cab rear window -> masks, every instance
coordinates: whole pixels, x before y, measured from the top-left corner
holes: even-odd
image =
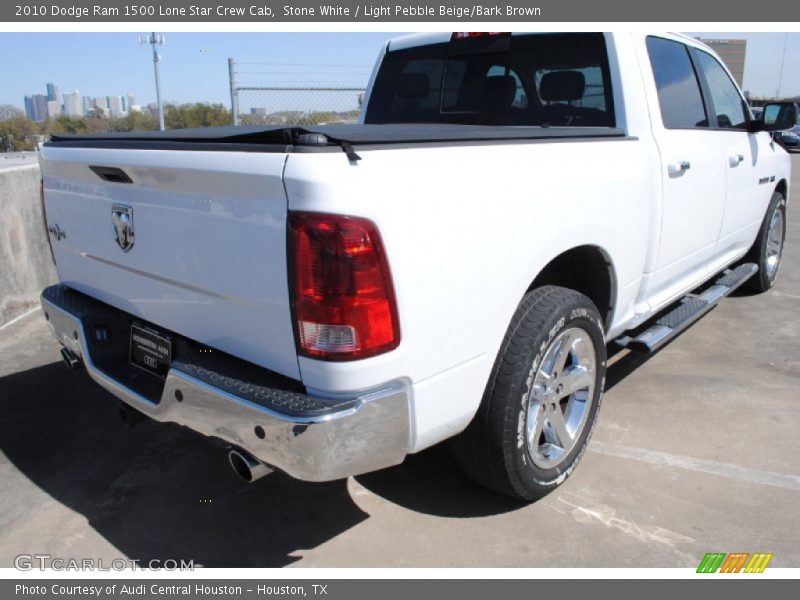
[[[376,79],[365,117],[365,123],[452,123],[486,125],[509,125],[613,127],[615,122],[605,39],[602,34],[541,34],[522,36],[488,36],[387,52]]]

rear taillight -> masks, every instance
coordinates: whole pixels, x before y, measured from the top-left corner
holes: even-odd
[[[328,360],[355,360],[390,351],[398,346],[400,337],[396,303],[390,272],[380,235],[374,223],[366,219],[339,215],[299,212],[289,214],[289,241],[292,305],[296,336],[300,354]]]

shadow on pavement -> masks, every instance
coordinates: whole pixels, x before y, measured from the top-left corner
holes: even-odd
[[[408,456],[402,465],[356,477],[358,482],[373,493],[411,510],[437,516],[456,518],[480,517],[506,513],[528,505],[493,492],[474,483],[461,472],[452,455],[449,443],[445,442],[417,454]]]
[[[317,547],[370,517],[352,501],[345,480],[323,484],[303,483],[276,472],[251,485],[243,484],[229,468],[224,450],[177,426],[147,421],[132,429],[123,426],[118,415],[118,401],[91,381],[83,370],[71,371],[59,362],[0,378],[0,450],[20,472],[57,501],[86,517],[90,526],[127,557],[145,563],[152,559],[182,559],[213,567],[285,566],[299,559],[295,551]],[[508,512],[523,505],[474,485],[458,470],[446,443],[408,458],[403,465],[357,478],[364,487],[388,500],[415,511],[449,517],[474,517]],[[20,539],[20,552],[47,549],[29,547],[36,541]]]
[[[612,343],[607,348],[608,363],[604,391],[606,393],[646,363],[660,352],[662,348],[652,353],[647,354],[634,352],[629,351]],[[671,342],[670,340],[664,347],[668,346]]]
[[[61,362],[52,364],[0,378],[0,450],[26,477],[59,502],[85,516],[90,526],[124,555],[145,563],[152,559],[183,559],[214,567],[284,566],[301,558],[292,555],[296,550],[316,547],[370,517],[352,502],[345,481],[323,484],[305,484],[275,472],[253,485],[243,484],[229,468],[225,453],[187,430],[148,421],[133,429],[124,428],[117,415],[118,402],[80,371],[70,372]],[[19,539],[19,552],[48,551],[44,548],[33,548],[34,539]]]

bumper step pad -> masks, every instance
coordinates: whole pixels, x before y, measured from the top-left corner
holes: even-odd
[[[276,386],[274,380],[280,378],[277,374],[269,384],[263,384],[263,369],[250,365],[232,357],[209,355],[199,351],[194,351],[173,361],[171,368],[184,373],[209,385],[239,398],[284,414],[301,417],[320,416],[331,412],[345,410],[355,404],[355,400],[349,400],[345,403],[329,401],[309,396],[298,390],[289,389],[290,385]]]

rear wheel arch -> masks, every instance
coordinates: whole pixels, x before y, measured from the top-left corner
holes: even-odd
[[[526,292],[547,285],[554,285],[574,290],[586,296],[596,305],[607,331],[613,319],[618,287],[617,278],[613,263],[608,253],[601,247],[594,245],[582,245],[566,250],[550,260],[539,272],[530,284]]]

